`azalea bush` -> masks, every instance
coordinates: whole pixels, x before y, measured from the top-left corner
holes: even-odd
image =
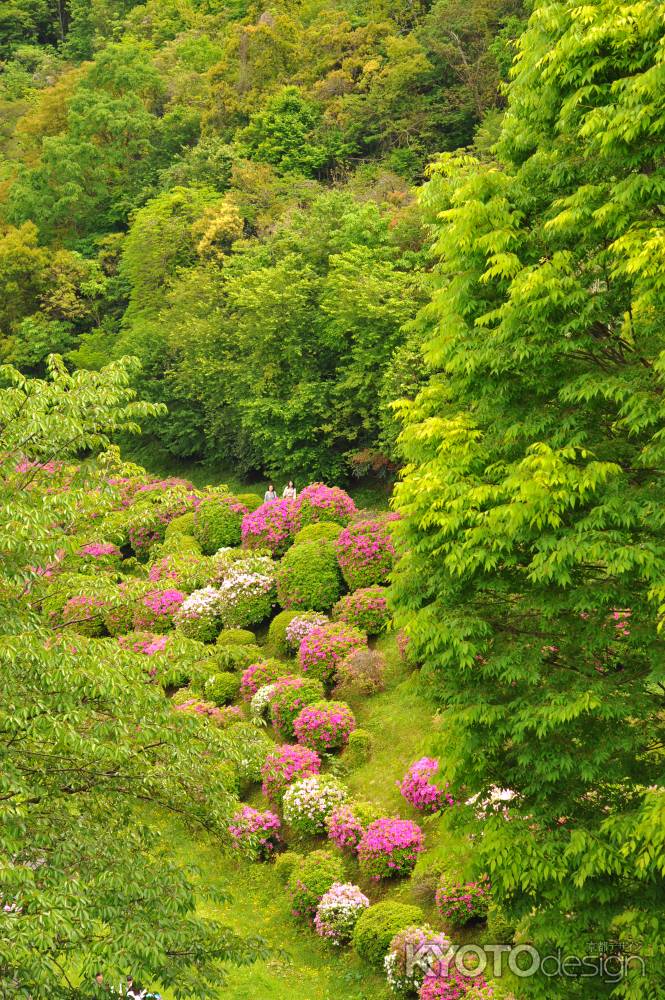
[[[292,620],[298,616],[298,612],[291,610],[282,610],[271,621],[268,632],[268,644],[273,651],[278,654],[284,656],[290,652],[290,648],[286,638],[286,630]]]
[[[320,521],[333,522],[343,525],[347,524],[352,515],[356,513],[356,506],[349,494],[339,487],[329,487],[322,483],[313,483],[302,489],[295,502],[295,523],[298,529]]]
[[[274,594],[274,582],[272,573],[245,570],[243,563],[238,563],[236,569],[227,575],[217,588],[219,612],[223,626],[227,628],[236,627],[243,627],[260,623],[270,615]]]
[[[203,642],[213,642],[222,628],[219,591],[212,587],[206,587],[195,591],[184,600],[174,617],[174,623],[178,631],[187,637]]]
[[[276,681],[274,690],[271,696],[270,711],[270,718],[273,725],[280,738],[284,740],[291,740],[295,739],[293,724],[296,718],[305,706],[316,702],[322,699],[324,694],[323,686],[317,679],[292,676],[286,676]]]
[[[363,873],[375,880],[409,874],[414,867],[418,854],[424,850],[424,839],[422,831],[417,824],[409,820],[384,817],[370,823],[358,845],[357,850],[360,867]]]
[[[236,706],[219,707],[196,696],[192,696],[174,705],[174,710],[192,715],[211,722],[220,728],[224,729],[243,720],[242,710]]]
[[[360,957],[376,968],[382,968],[390,943],[398,932],[423,920],[423,914],[419,907],[386,899],[372,905],[361,913],[353,933],[353,946]]]
[[[275,684],[265,684],[256,691],[252,697],[250,703],[250,713],[253,719],[260,720],[265,720],[269,714],[271,696],[274,691]]]
[[[337,622],[315,627],[308,632],[301,642],[298,655],[301,668],[308,676],[317,678],[325,684],[331,685],[335,681],[337,667],[340,661],[353,651],[367,647],[367,637],[356,628]]]
[[[350,734],[355,728],[355,718],[349,706],[345,702],[320,701],[304,707],[294,721],[293,727],[297,742],[321,753],[338,749],[346,745]]]
[[[277,500],[264,503],[254,511],[248,513],[243,517],[241,531],[243,547],[252,548],[267,548],[276,556],[281,555],[285,552],[292,540],[295,526],[295,512],[293,502],[288,500]]]
[[[241,541],[241,529],[243,518],[247,513],[247,508],[235,498],[230,496],[217,496],[203,499],[195,513],[193,530],[193,534],[205,555],[213,555],[221,546],[239,546]]]
[[[388,522],[369,520],[355,523],[344,529],[335,543],[337,556],[343,577],[351,591],[375,585],[387,584],[394,562],[395,550]]]
[[[291,902],[292,912],[295,917],[305,920],[312,920],[321,899],[334,883],[343,881],[344,875],[344,866],[342,860],[327,850],[315,850],[297,860],[293,866],[287,885]]]
[[[377,809],[369,803],[346,802],[330,812],[326,820],[326,829],[329,839],[341,850],[355,851],[370,822],[377,818]]]
[[[166,632],[172,629],[175,615],[187,596],[182,591],[172,588],[162,590],[151,590],[140,598],[134,612],[133,626],[137,630],[144,630],[159,633]]]
[[[283,810],[284,820],[297,832],[304,835],[313,835],[325,832],[326,819],[333,809],[348,799],[348,791],[338,780],[333,777],[314,774],[297,780],[286,789],[283,798]]]
[[[163,549],[161,546],[155,560],[149,564],[148,579],[154,583],[160,583],[173,586],[188,593],[204,587],[209,582],[211,573],[211,564],[210,560],[195,552],[178,552],[162,555]]]
[[[165,634],[160,634],[143,631],[135,631],[117,637],[118,643],[122,649],[129,650],[136,653],[147,656],[153,656],[165,650],[169,641],[170,637]]]
[[[279,833],[281,825],[279,817],[269,810],[260,811],[248,805],[244,805],[234,816],[229,827],[229,832],[233,840],[234,845],[246,856],[253,860],[259,860],[263,861],[273,857],[281,842]]]
[[[285,609],[327,611],[335,604],[341,592],[342,582],[333,543],[324,541],[306,543],[295,545],[283,556],[277,571],[277,594],[280,605]]]
[[[376,585],[371,587],[362,588],[340,598],[334,606],[332,612],[333,619],[355,626],[369,635],[378,635],[388,628],[391,618],[387,602],[387,588]]]
[[[435,900],[437,908],[442,919],[451,923],[456,926],[463,926],[472,921],[482,919],[486,917],[491,898],[489,878],[484,875],[476,881],[456,881],[445,875],[442,879],[436,891]]]
[[[104,630],[103,610],[106,602],[102,598],[89,595],[75,595],[67,600],[62,611],[62,624],[70,632],[91,637],[102,635]]]
[[[452,962],[447,969],[425,977],[418,995],[419,1000],[494,1000],[496,994],[492,986],[486,982],[482,976],[472,975]],[[510,1000],[510,996],[505,996],[505,1000]]]
[[[456,803],[447,788],[440,788],[432,779],[439,769],[439,762],[437,758],[423,757],[411,764],[401,782],[398,786],[403,797],[415,808],[425,812],[436,812],[446,805],[452,806]]]
[[[288,666],[277,659],[267,659],[253,663],[245,669],[242,675],[240,686],[240,692],[244,701],[250,701],[260,688],[270,684],[288,673]]]
[[[279,747],[267,755],[261,769],[262,785],[263,794],[273,802],[280,802],[284,793],[291,783],[301,778],[314,775],[319,773],[321,765],[320,757],[317,753],[305,747],[285,744]]]
[[[91,566],[107,569],[117,569],[121,559],[121,553],[119,548],[114,544],[110,542],[93,542],[82,545],[78,550],[77,555],[79,559]]]
[[[368,897],[364,895],[358,886],[348,883],[335,882],[321,898],[318,904],[314,920],[314,926],[317,934],[329,940],[334,944],[339,945],[346,943],[351,939],[355,925],[362,911],[370,905]]]
[[[337,664],[335,694],[347,697],[367,696],[372,695],[384,689],[385,683],[386,658],[381,652],[367,648],[361,648],[352,652]]]
[[[212,675],[205,681],[203,689],[206,698],[218,706],[223,706],[231,703],[237,698],[240,687],[240,677],[235,673],[223,671]]]
[[[413,996],[417,994],[426,976],[435,974],[447,966],[451,941],[441,932],[434,931],[428,924],[421,926],[412,926],[398,932],[391,941],[384,963],[388,983],[393,993],[399,996]]]
[[[285,628],[285,638],[287,646],[290,651],[298,651],[303,638],[315,627],[328,624],[329,620],[327,616],[323,614],[315,612],[297,613],[289,612],[292,616]]]

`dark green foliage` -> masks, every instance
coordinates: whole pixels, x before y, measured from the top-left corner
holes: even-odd
[[[328,611],[339,597],[342,586],[342,580],[333,543],[324,541],[312,541],[292,546],[280,562],[277,572],[277,592],[279,602],[284,609],[294,610]]]
[[[361,912],[353,933],[353,946],[362,959],[377,967],[381,967],[392,938],[400,931],[410,926],[423,924],[423,914],[419,907],[392,901],[386,900],[374,904]]]

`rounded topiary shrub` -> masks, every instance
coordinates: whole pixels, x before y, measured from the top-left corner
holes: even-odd
[[[256,640],[254,633],[249,630],[241,628],[225,628],[219,634],[216,641],[217,646],[229,646],[256,645]]]
[[[193,510],[172,519],[167,526],[165,530],[165,541],[176,535],[183,535],[192,536],[194,532],[195,514]]]
[[[305,706],[316,702],[322,699],[324,694],[323,685],[315,679],[292,676],[285,676],[275,682],[275,687],[270,700],[270,718],[273,725],[280,738],[286,741],[293,741],[295,737],[293,726],[295,720]]]
[[[395,551],[388,523],[376,521],[363,521],[351,525],[343,530],[335,544],[339,565],[346,583],[351,591],[387,582],[394,563]]]
[[[335,522],[341,525],[347,525],[352,515],[356,513],[356,506],[349,494],[339,487],[330,487],[322,483],[313,483],[304,488],[300,493],[295,502],[296,512],[295,518],[298,529],[317,522]]]
[[[444,968],[451,943],[444,933],[436,931],[428,925],[418,926],[414,925],[398,932],[391,941],[384,963],[388,983],[393,993],[403,997],[416,996],[426,976],[440,972]]]
[[[385,656],[377,650],[363,648],[354,651],[337,664],[335,694],[344,697],[365,697],[375,694],[384,689],[385,685],[384,679],[387,663]]]
[[[328,521],[322,521],[307,525],[299,530],[295,535],[294,540],[294,545],[314,541],[336,541],[341,532],[342,527],[339,523],[335,523]]]
[[[271,573],[259,571],[249,571],[244,568],[242,563],[238,563],[235,571],[228,573],[217,588],[219,600],[220,617],[225,628],[245,628],[246,626],[258,624],[270,616],[273,602],[274,582]]]
[[[184,555],[203,557],[201,547],[194,537],[188,534],[176,534],[166,538],[160,545],[155,545],[151,551],[154,552],[156,558],[167,556]]]
[[[274,749],[266,758],[262,768],[262,791],[271,801],[279,803],[284,793],[290,784],[303,777],[319,774],[321,763],[318,754],[302,746],[285,744]]]
[[[287,883],[293,915],[304,920],[312,920],[321,898],[335,882],[342,882],[344,877],[344,865],[342,859],[325,850],[316,850],[303,857],[294,866]]]
[[[293,830],[302,835],[313,836],[325,832],[327,818],[332,810],[348,800],[348,791],[339,780],[331,776],[314,774],[300,779],[289,786],[283,795],[283,814],[285,822],[289,824]]]
[[[259,508],[264,502],[260,495],[252,493],[241,493],[236,495],[236,500],[245,506],[248,512],[252,512]]]
[[[242,543],[245,548],[267,548],[276,556],[283,554],[292,542],[294,531],[294,513],[293,502],[288,500],[277,500],[264,503],[254,511],[247,513],[244,517],[242,523]]]
[[[315,750],[320,753],[330,752],[346,745],[350,734],[355,728],[355,718],[349,706],[345,702],[327,701],[323,700],[304,707],[294,721],[294,730],[298,743]]]
[[[240,688],[240,678],[237,674],[229,672],[220,672],[209,677],[204,686],[204,692],[205,698],[211,701],[216,705],[221,706],[232,703],[238,696]]]
[[[211,571],[210,559],[195,552],[179,552],[163,554],[163,546],[158,551],[148,567],[148,577],[151,582],[163,586],[175,587],[188,593],[205,586],[209,582]]]
[[[286,636],[286,631],[287,627],[294,618],[298,617],[299,612],[295,610],[286,610],[280,612],[273,618],[268,631],[268,643],[274,652],[280,655],[286,655],[291,651]]]
[[[409,874],[413,870],[418,856],[424,849],[424,837],[421,829],[415,822],[395,817],[384,817],[371,822],[358,845],[357,851],[360,868],[363,873],[375,880]]]
[[[258,646],[252,645],[223,645],[209,649],[209,660],[216,670],[241,672],[245,670],[252,664],[258,662],[262,659],[262,653]]]
[[[347,769],[352,770],[367,762],[371,758],[374,742],[372,735],[367,731],[363,729],[356,729],[349,734],[347,745],[344,751],[342,759],[344,764]]]
[[[486,918],[491,897],[489,878],[485,874],[475,881],[457,881],[447,876],[443,876],[436,891],[435,900],[441,919],[459,927],[474,921]]]
[[[221,629],[220,604],[219,593],[215,588],[205,587],[190,594],[183,602],[174,616],[174,623],[178,632],[188,638],[207,643],[215,640]]]
[[[354,626],[370,635],[378,635],[388,629],[391,617],[387,602],[387,588],[376,585],[371,587],[362,588],[340,598],[334,606],[332,613],[332,618]]]
[[[294,869],[303,859],[303,855],[297,852],[291,851],[286,851],[276,856],[274,864],[274,870],[276,874],[283,883],[287,883]]]
[[[241,529],[243,517],[248,513],[247,508],[234,497],[230,496],[209,497],[202,501],[195,513],[194,522],[194,536],[206,555],[213,555],[219,548],[227,546],[239,546],[241,541]]]
[[[340,850],[355,851],[368,825],[379,816],[378,807],[366,802],[346,802],[333,810],[326,818],[326,830],[329,838]]]
[[[286,627],[285,638],[289,651],[294,652],[298,651],[303,638],[315,627],[328,624],[330,620],[326,615],[319,612],[297,612]]]
[[[259,689],[264,686],[270,684],[287,675],[290,670],[287,665],[276,659],[262,659],[249,665],[243,672],[240,687],[240,692],[244,701],[250,701]]]
[[[282,559],[277,570],[277,594],[280,605],[287,610],[324,611],[331,609],[341,594],[342,583],[333,543],[324,541],[306,543],[292,547]]]
[[[354,929],[353,938],[353,946],[360,957],[375,967],[382,968],[391,942],[396,934],[410,926],[423,922],[423,911],[418,907],[388,900],[384,900],[369,907],[361,913]]]
[[[170,631],[173,627],[174,617],[187,596],[184,592],[174,588],[152,589],[140,598],[135,607],[133,625],[135,630],[142,630],[157,633],[164,633]]]
[[[314,923],[316,933],[337,945],[345,944],[351,939],[353,930],[361,912],[370,905],[368,897],[364,895],[358,886],[350,883],[341,883],[335,882],[331,887],[321,898],[317,907]]]
[[[312,628],[301,642],[298,655],[301,668],[308,676],[317,678],[327,685],[332,685],[335,681],[338,664],[353,651],[367,648],[367,637],[357,629],[340,622]]]

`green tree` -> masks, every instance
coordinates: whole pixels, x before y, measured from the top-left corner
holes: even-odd
[[[482,165],[465,156],[443,158],[423,196],[438,234],[436,287],[419,320],[432,375],[414,402],[404,408],[403,455],[407,464],[396,498],[404,519],[397,528],[403,554],[394,579],[399,620],[409,628],[435,694],[446,707],[448,777],[482,799],[493,785],[513,790],[509,823],[499,814],[486,819],[478,846],[478,863],[489,873],[494,893],[536,948],[577,955],[596,954],[599,941],[637,941],[648,973],[634,965],[621,982],[536,976],[519,981],[526,996],[657,998],[665,988],[662,963],[665,833],[662,779],[664,664],[662,631],[665,611],[664,373],[665,369],[662,193],[665,182],[665,96],[661,85],[665,34],[661,7],[655,1],[626,8],[602,0],[581,9],[572,3],[539,4],[522,39],[497,164]]]

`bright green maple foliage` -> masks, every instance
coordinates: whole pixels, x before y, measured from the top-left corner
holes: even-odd
[[[436,291],[420,318],[434,375],[406,413],[402,444],[407,466],[397,494],[403,555],[396,577],[398,607],[446,711],[447,757],[452,777],[472,794],[498,786],[516,791],[510,820],[488,819],[478,848],[495,894],[538,948],[593,955],[599,941],[636,940],[648,967],[610,986],[596,979],[522,979],[525,997],[623,996],[641,1000],[664,996],[665,798],[663,783],[665,548],[665,21],[661,2],[586,4],[539,3],[522,40],[496,164],[483,165],[463,155],[443,158],[423,196],[438,229]]]

